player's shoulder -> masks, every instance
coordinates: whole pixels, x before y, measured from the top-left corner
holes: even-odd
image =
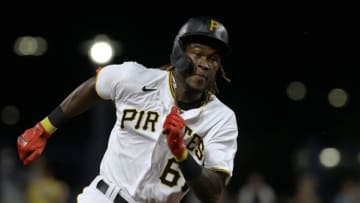
[[[110,64],[105,66],[101,68],[102,70],[107,69],[105,70],[112,69],[116,70],[119,69],[124,69],[128,68],[135,69],[144,69],[148,68],[146,67],[142,64],[135,61],[124,61],[124,62],[117,64]]]
[[[168,75],[168,71],[165,71],[158,68],[147,67],[140,63],[133,61],[127,61],[120,64],[114,64],[108,65],[101,69],[98,73],[99,76],[107,80],[111,80],[117,82],[127,83],[129,82],[133,84],[154,83],[164,80]]]
[[[119,64],[110,64],[105,66],[101,68],[101,71],[105,70],[108,71],[113,72],[113,71],[117,72],[120,71],[124,73],[122,74],[138,74],[148,72],[165,72],[157,68],[148,67],[138,62],[134,61],[125,61]]]
[[[117,64],[110,64],[102,67],[102,69],[122,69],[126,68],[133,69],[137,69],[144,70],[142,69],[156,70],[160,70],[160,69],[147,66],[146,66],[143,64],[136,61],[124,61],[124,62]]]
[[[226,104],[220,100],[217,96],[213,95],[209,98],[209,102],[205,105],[203,116],[207,118],[206,119],[211,121],[214,125],[218,126],[222,126],[219,128],[227,128],[231,129],[236,128],[237,124],[237,117],[234,110]]]
[[[222,101],[215,95],[211,95],[210,100],[210,102],[208,104],[209,108],[214,109],[215,109],[220,112],[222,112],[227,115],[235,115],[235,111],[230,107]]]

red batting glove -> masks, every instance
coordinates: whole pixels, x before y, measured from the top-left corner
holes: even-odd
[[[185,122],[183,118],[179,115],[177,108],[175,106],[173,107],[172,107],[171,111],[167,116],[164,123],[163,127],[163,131],[166,136],[168,146],[170,149],[172,153],[178,161],[181,161],[185,159],[187,154],[186,145],[184,138],[185,134],[184,134],[183,130],[185,126]]]
[[[17,139],[17,146],[20,159],[23,163],[24,165],[28,165],[29,164],[42,154],[43,151],[46,145],[47,141],[50,136],[50,135],[45,129],[39,121],[33,128],[26,129],[23,134],[20,135]]]

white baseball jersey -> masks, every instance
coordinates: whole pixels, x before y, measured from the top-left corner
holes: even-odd
[[[179,202],[188,190],[181,172],[167,145],[165,137],[162,133],[164,120],[174,104],[174,88],[172,72],[153,68],[147,68],[135,62],[126,62],[119,65],[107,65],[98,72],[96,86],[96,91],[101,98],[114,101],[116,108],[116,121],[109,138],[108,145],[100,166],[100,175],[120,186],[120,194],[130,202],[153,203],[160,203]],[[234,158],[237,148],[237,136],[238,132],[236,118],[234,112],[220,101],[212,94],[209,101],[199,108],[182,111],[181,115],[186,122],[185,137],[188,151],[198,163],[207,168],[225,172],[232,176]]]

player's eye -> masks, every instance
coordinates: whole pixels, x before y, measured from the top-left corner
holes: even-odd
[[[211,57],[209,59],[211,60],[209,61],[218,62],[220,61],[220,56],[216,54],[216,55],[209,56]]]

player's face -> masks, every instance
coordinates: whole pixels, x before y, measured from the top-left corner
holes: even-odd
[[[213,48],[209,46],[203,44],[197,43],[189,43],[186,47],[186,54],[192,59],[194,66],[192,71],[189,75],[185,80],[188,86],[194,90],[199,91],[203,91],[209,87],[209,85],[215,82],[217,72],[220,66],[220,56],[218,52]]]

